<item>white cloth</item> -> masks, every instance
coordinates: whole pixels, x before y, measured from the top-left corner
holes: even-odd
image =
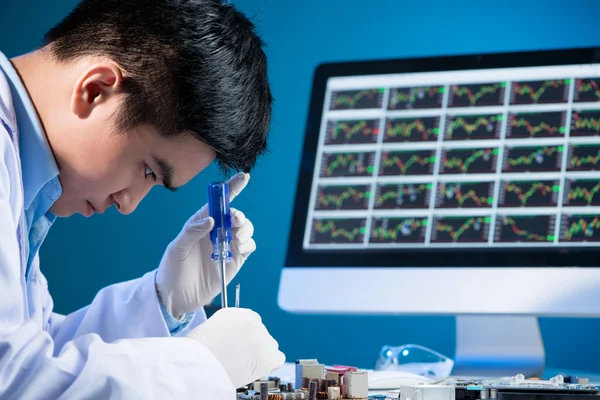
[[[154,271],[138,279],[110,286],[100,291],[89,306],[66,316],[54,314],[52,299],[48,291],[47,282],[39,268],[39,257],[36,253],[26,280],[25,274],[27,259],[26,248],[27,238],[24,232],[24,198],[17,122],[8,83],[0,70],[0,399],[190,399],[235,399],[235,389],[220,363],[208,349],[187,338],[171,336],[162,315],[154,283]],[[196,314],[193,326],[203,322],[205,316],[200,309]]]

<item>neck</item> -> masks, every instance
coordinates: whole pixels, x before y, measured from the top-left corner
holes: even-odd
[[[51,58],[47,50],[42,49],[10,59],[13,66],[19,75],[28,93],[35,108],[43,128],[51,145],[51,139],[48,134],[47,126],[49,122],[49,117],[56,108],[57,100],[56,96],[48,95],[50,93],[56,94],[60,79],[60,72],[57,65]]]

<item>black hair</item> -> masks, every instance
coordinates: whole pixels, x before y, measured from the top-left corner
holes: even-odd
[[[267,135],[270,123],[272,98],[267,77],[267,60],[263,49],[264,43],[256,33],[254,24],[233,6],[217,0],[81,0],[74,10],[46,34],[45,43],[58,61],[71,61],[81,56],[100,55],[108,57],[120,66],[125,72],[122,88],[124,99],[116,119],[116,125],[119,130],[126,131],[142,124],[149,124],[156,128],[161,136],[168,138],[188,132],[214,149],[220,166],[225,170],[234,169],[249,172],[258,158],[267,148]]]

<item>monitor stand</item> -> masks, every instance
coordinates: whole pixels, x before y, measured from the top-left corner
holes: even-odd
[[[533,316],[482,316],[458,315],[456,319],[456,349],[455,364],[452,374],[454,376],[469,376],[492,377],[512,376],[518,374],[540,377],[543,372],[545,361],[545,353],[537,317]]]

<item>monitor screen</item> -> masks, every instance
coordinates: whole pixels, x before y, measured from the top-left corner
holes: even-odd
[[[528,57],[512,55],[500,67],[478,61],[460,68],[444,69],[442,59],[429,71],[408,71],[410,62],[395,61],[400,71],[394,72],[388,60],[386,73],[379,73],[376,61],[362,65],[360,73],[347,74],[353,67],[335,64],[313,89],[313,123],[309,123],[303,158],[296,209],[288,262],[306,265],[478,265],[580,265],[600,242],[600,61],[570,62],[568,57],[535,65]]]

